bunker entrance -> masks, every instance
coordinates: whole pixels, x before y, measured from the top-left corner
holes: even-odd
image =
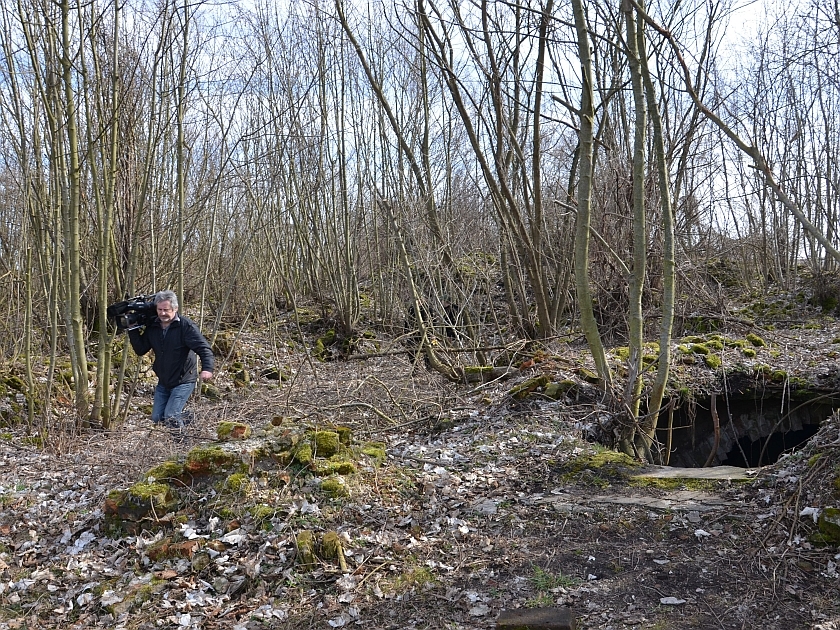
[[[782,454],[801,446],[818,431],[820,426],[840,404],[840,396],[818,397],[810,401],[798,401],[780,393],[757,398],[746,396],[718,396],[695,401],[691,404],[684,404],[674,414],[669,465],[681,467],[703,467],[708,461],[710,466],[727,465],[742,467],[758,467],[776,462]],[[668,430],[659,426],[657,437],[662,445],[668,444]],[[719,429],[716,435],[711,407],[712,400],[715,400]]]

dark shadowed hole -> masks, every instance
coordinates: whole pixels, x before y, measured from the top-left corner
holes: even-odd
[[[765,438],[757,440],[752,440],[748,437],[739,438],[737,447],[731,449],[720,463],[722,465],[751,468],[776,462],[782,454],[796,449],[804,445],[819,429],[819,425],[806,425],[803,429],[791,431],[784,433],[776,432]]]
[[[715,451],[715,433],[709,398],[698,400],[692,405],[685,404],[675,412],[669,465],[680,467],[703,467],[714,450],[710,465],[728,465],[742,467],[755,467],[775,463],[782,454],[802,446],[818,431],[820,426],[840,404],[840,399],[821,397],[809,402],[791,400],[789,396],[767,396],[760,398],[731,396],[727,399],[718,395],[716,407],[719,423],[718,447]],[[656,435],[662,446],[667,443],[668,433],[661,423]]]

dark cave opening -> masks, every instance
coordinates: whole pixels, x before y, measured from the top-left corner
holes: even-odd
[[[777,432],[758,440],[753,440],[748,436],[740,438],[734,447],[726,454],[726,458],[721,461],[720,465],[748,468],[753,468],[776,462],[783,453],[792,451],[804,445],[819,429],[819,425],[805,425],[803,429],[785,432]]]
[[[840,405],[840,394],[813,396],[811,400],[791,399],[790,393],[773,392],[762,396],[729,393],[729,396],[720,395],[684,403],[674,412],[673,427],[670,437],[670,455],[667,464],[679,467],[703,467],[708,460],[711,466],[723,465],[752,468],[775,463],[782,454],[802,446],[818,431],[820,426]],[[669,441],[669,430],[660,423],[656,436],[664,450]],[[716,444],[714,421],[711,409],[711,400],[715,401],[719,430]]]

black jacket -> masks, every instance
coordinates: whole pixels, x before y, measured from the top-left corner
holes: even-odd
[[[172,388],[185,383],[194,383],[198,376],[196,355],[200,357],[202,370],[212,372],[214,368],[214,358],[210,345],[193,321],[179,314],[177,319],[170,324],[165,334],[157,318],[141,332],[137,329],[128,331],[129,338],[134,351],[139,355],[144,355],[153,349],[155,353],[153,369],[159,380],[159,384],[167,388]]]

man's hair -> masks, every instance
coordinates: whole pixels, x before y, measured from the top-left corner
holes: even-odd
[[[162,290],[155,294],[154,299],[154,304],[156,305],[164,301],[169,301],[170,305],[173,309],[177,310],[179,306],[177,296],[175,292],[171,290]]]

